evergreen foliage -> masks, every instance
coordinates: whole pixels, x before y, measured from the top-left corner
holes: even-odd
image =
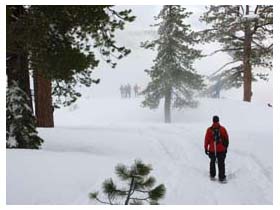
[[[122,181],[126,182],[126,187],[118,188],[111,178],[104,181],[102,186],[103,190],[103,194],[106,196],[108,201],[103,201],[98,197],[99,193],[98,192],[90,193],[89,197],[101,203],[113,205],[118,204],[131,205],[154,204],[159,204],[158,201],[164,197],[166,190],[165,185],[161,184],[155,187],[154,186],[156,181],[154,177],[150,176],[149,175],[152,169],[152,167],[143,163],[142,161],[136,160],[134,164],[130,167],[120,164],[115,167],[115,173]]]
[[[156,48],[157,54],[153,65],[150,70],[145,70],[151,79],[146,89],[141,93],[145,95],[145,100],[143,101],[143,105],[153,109],[158,107],[161,99],[165,98],[165,121],[170,123],[170,112],[171,106],[178,108],[187,106],[192,107],[196,107],[198,102],[193,99],[196,90],[201,90],[203,87],[203,83],[202,76],[196,73],[193,64],[195,60],[201,57],[201,51],[196,49],[193,47],[196,43],[193,32],[190,25],[185,23],[186,19],[192,14],[190,12],[186,12],[181,6],[171,5],[163,7],[159,14],[155,19],[161,21],[154,26],[158,26],[158,38],[154,41],[142,43],[143,48],[152,49]]]
[[[28,55],[29,66],[34,70],[41,71],[44,77],[53,81],[53,95],[57,96],[56,105],[69,105],[75,101],[81,94],[74,88],[78,84],[89,87],[92,83],[97,83],[100,81],[90,77],[93,69],[98,66],[99,60],[96,56],[98,52],[105,61],[114,68],[117,60],[122,58],[129,54],[130,50],[122,46],[117,45],[114,34],[116,30],[124,30],[125,23],[134,21],[135,16],[130,15],[131,10],[115,11],[112,5],[74,5],[54,5],[50,6],[38,5],[25,6],[19,5],[7,5],[7,56],[8,58],[22,54]]]
[[[233,87],[239,88],[244,82],[244,67],[245,69],[244,57],[248,56],[249,61],[252,68],[252,77],[250,81],[255,81],[258,79],[268,80],[268,73],[264,69],[272,69],[272,57],[273,45],[272,41],[273,35],[273,6],[269,5],[259,5],[255,6],[241,5],[220,5],[218,6],[209,6],[201,18],[201,21],[205,22],[210,27],[197,33],[201,39],[199,41],[210,42],[217,42],[221,43],[221,48],[212,53],[211,55],[221,52],[227,52],[232,57],[232,61],[225,64],[210,76],[211,81],[214,81],[213,87],[217,85],[216,83],[220,83],[222,89],[229,89]],[[251,48],[250,52],[244,50],[247,44]],[[256,72],[253,70],[258,70],[262,69],[262,72]]]
[[[32,109],[28,106],[28,97],[24,91],[19,88],[18,84],[14,81],[13,85],[7,88],[6,97],[6,148],[16,148],[35,149],[39,149],[43,141],[38,135],[36,130],[36,126],[35,119],[32,113]]]

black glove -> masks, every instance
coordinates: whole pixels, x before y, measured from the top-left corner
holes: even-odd
[[[206,148],[205,150],[205,154],[208,156],[209,156],[209,152]]]

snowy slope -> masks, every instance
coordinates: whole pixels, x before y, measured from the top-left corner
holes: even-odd
[[[272,142],[272,109],[264,105],[259,105],[224,99],[219,100],[207,99],[202,99],[199,108],[194,110],[189,109],[173,112],[173,123],[169,125],[162,123],[163,117],[162,109],[153,111],[139,107],[141,99],[92,98],[87,100],[81,100],[78,104],[66,109],[55,111],[56,127],[52,129],[39,129],[39,133],[45,142],[42,150],[7,150],[7,204],[96,204],[88,199],[88,193],[99,189],[105,178],[114,177],[114,166],[118,163],[132,164],[135,159],[141,159],[145,162],[153,165],[152,175],[156,177],[158,183],[164,183],[167,189],[166,197],[159,203],[166,204],[272,204],[273,179]],[[230,143],[226,161],[226,171],[229,181],[226,185],[211,181],[208,179],[209,158],[204,154],[203,143],[206,128],[210,126],[211,118],[213,114],[218,114],[223,125],[227,128],[230,136]]]

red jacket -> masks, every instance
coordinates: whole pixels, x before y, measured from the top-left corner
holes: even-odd
[[[218,123],[213,123],[212,126],[207,129],[205,137],[204,148],[210,151],[211,152],[215,152],[214,145],[214,137],[213,132],[211,128],[215,128],[219,127],[220,129],[220,134],[222,141],[218,143],[217,143],[216,147],[216,151],[219,152],[224,152],[226,149],[228,145],[229,140],[227,132],[225,128]]]

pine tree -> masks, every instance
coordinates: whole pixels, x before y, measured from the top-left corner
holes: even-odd
[[[38,84],[38,80],[34,82],[37,86],[35,96],[44,94],[44,97],[37,97],[35,101],[37,108],[43,110],[37,110],[36,117],[41,118],[37,121],[40,125],[44,124],[48,126],[52,126],[52,116],[45,118],[46,115],[52,115],[51,102],[50,95],[55,96],[53,102],[56,108],[62,105],[67,106],[75,102],[82,95],[75,87],[79,84],[87,87],[99,83],[99,79],[93,79],[91,74],[98,65],[100,61],[95,54],[100,53],[102,59],[106,61],[113,69],[116,65],[116,61],[128,55],[131,51],[123,46],[118,45],[115,39],[115,32],[118,30],[123,30],[127,22],[132,22],[136,17],[131,15],[131,10],[116,11],[111,5],[46,5],[33,5],[29,6],[19,5],[8,5],[6,8],[7,20],[6,34],[7,40],[7,67],[8,85],[12,84],[13,80],[17,81],[20,87],[31,97],[30,84],[29,79],[31,74],[40,76],[41,81],[45,80],[46,83],[42,84]],[[48,88],[45,89],[46,93],[39,90],[45,85],[53,88],[50,93]],[[44,109],[40,104],[46,104],[48,108]],[[30,100],[30,107],[32,107],[32,100]],[[48,122],[44,121],[48,118]]]
[[[108,204],[112,205],[117,204],[131,205],[154,204],[159,204],[158,201],[164,197],[166,190],[165,185],[161,184],[155,187],[154,186],[156,181],[154,177],[148,175],[152,169],[152,167],[143,163],[142,161],[136,160],[134,164],[130,167],[120,164],[115,167],[115,172],[119,178],[127,183],[127,188],[118,188],[113,181],[112,178],[105,180],[102,187],[103,188],[103,192],[108,200],[109,201],[103,201],[98,197],[99,193],[97,192],[88,194],[90,198],[104,204]]]
[[[29,99],[25,92],[21,89],[19,87],[17,83],[13,81],[13,85],[7,88],[6,97],[6,148],[16,148],[35,149],[39,149],[43,141],[38,135],[36,130],[36,126],[35,119],[32,113],[32,109],[30,107],[28,103]]]
[[[193,36],[193,32],[190,25],[185,23],[186,19],[192,14],[190,12],[186,12],[181,6],[171,5],[163,7],[159,14],[155,19],[162,21],[154,26],[159,26],[158,31],[158,38],[151,42],[146,42],[141,45],[145,48],[157,48],[157,55],[151,68],[151,70],[146,70],[151,79],[147,87],[143,92],[145,99],[143,105],[153,109],[158,107],[161,99],[164,99],[164,103],[165,123],[171,123],[171,108],[172,104],[176,108],[180,108],[185,106],[196,107],[198,103],[194,98],[195,90],[199,90],[203,88],[203,83],[202,76],[196,73],[193,64],[195,60],[201,57],[201,51],[196,49],[193,47],[196,42]]]
[[[273,6],[269,5],[246,6],[240,5],[224,5],[220,6],[210,6],[201,18],[201,20],[208,24],[209,28],[198,33],[202,39],[207,42],[212,42],[216,41],[222,44],[221,49],[216,50],[212,55],[219,52],[227,52],[232,57],[232,61],[225,64],[209,77],[211,80],[222,83],[222,89],[228,89],[234,87],[240,87],[242,84],[244,89],[243,100],[250,102],[252,95],[252,81],[256,81],[257,78],[267,80],[268,74],[263,70],[268,69],[272,69],[272,55],[273,45],[272,41],[273,35]],[[261,67],[262,71],[261,73],[254,73],[257,67]]]

